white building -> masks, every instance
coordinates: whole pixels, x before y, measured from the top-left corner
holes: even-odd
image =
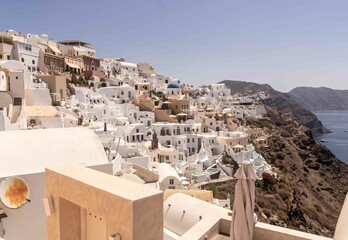
[[[159,178],[157,185],[158,189],[162,190],[163,191],[166,189],[182,189],[182,183],[181,179],[175,169],[170,166],[169,164],[165,163],[159,163],[157,167]]]
[[[125,126],[123,130],[124,134],[124,136],[127,142],[141,142],[145,140],[146,130],[145,125],[140,123],[133,123],[135,124],[130,124]]]
[[[13,43],[13,59],[17,60],[21,62],[26,66],[29,71],[33,73],[36,73],[40,70],[38,69],[39,63],[39,58],[40,48],[37,46],[30,44],[27,43],[27,41],[20,41],[14,40]]]
[[[179,83],[170,83],[167,85],[166,92],[168,97],[180,98],[182,95],[182,91]]]
[[[104,87],[98,89],[99,93],[100,93],[105,96],[110,100],[114,101],[117,103],[127,103],[132,100],[136,97],[136,92],[135,88],[128,85],[128,84],[124,84],[120,86],[116,86]]]
[[[231,90],[224,85],[226,84],[211,84],[211,97],[220,97],[218,96],[226,97],[231,95]]]
[[[30,78],[29,72],[23,63],[15,60],[6,60],[4,61],[0,61],[0,92],[0,107],[9,107],[9,105],[22,105],[22,102],[25,98],[25,87],[28,83]]]
[[[77,40],[66,40],[58,43],[58,46],[59,50],[64,54],[62,55],[73,56],[87,56],[95,58],[96,56],[96,50],[90,47],[91,44],[83,41]]]
[[[129,74],[131,78],[132,77],[137,77],[139,76],[139,72],[137,64],[128,62],[121,61],[117,61],[116,63],[115,61],[115,66],[118,71],[124,71],[124,74]]]

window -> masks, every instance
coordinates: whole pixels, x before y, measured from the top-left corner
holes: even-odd
[[[181,144],[181,141],[178,141],[178,144]]]
[[[135,136],[133,134],[132,139],[133,143],[135,140]]]
[[[136,129],[136,133],[139,133],[139,129]]]
[[[14,98],[14,104],[15,106],[22,105],[22,99],[20,98]]]
[[[17,81],[18,80],[18,76],[16,76]]]
[[[170,185],[173,185],[174,183],[174,179],[170,179],[169,181]]]
[[[192,143],[194,143],[194,138],[192,138]]]
[[[187,142],[188,143],[190,143],[190,139],[188,137]]]
[[[169,156],[166,156],[166,160],[169,160]]]
[[[24,62],[24,58],[21,58],[21,62]]]
[[[32,60],[32,64],[35,64],[35,60]]]

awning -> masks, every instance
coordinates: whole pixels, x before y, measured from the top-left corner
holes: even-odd
[[[48,44],[49,48],[56,53],[61,54],[61,52],[56,46],[52,44]]]
[[[72,68],[79,69],[81,68],[78,66],[78,65],[66,62],[66,64]]]

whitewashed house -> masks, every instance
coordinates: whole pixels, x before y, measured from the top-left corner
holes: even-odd
[[[23,63],[31,73],[36,73],[40,70],[38,69],[39,63],[39,58],[40,48],[37,46],[28,43],[27,39],[25,38],[21,39],[13,40],[13,59],[17,60]],[[30,34],[27,35],[30,36]]]
[[[102,87],[98,89],[98,92],[103,95],[107,97],[109,100],[114,101],[117,103],[127,103],[134,99],[136,95],[136,91],[134,87],[132,87],[127,84],[122,84],[124,85],[118,86]]]
[[[182,183],[181,179],[175,169],[170,166],[169,164],[165,163],[160,163],[159,165],[158,163],[157,169],[159,177],[159,179],[157,183],[157,188],[163,191],[167,189],[182,189]]]
[[[176,98],[180,98],[182,96],[182,92],[181,87],[179,83],[170,83],[167,85],[166,92],[168,97]]]
[[[132,123],[134,124],[129,124],[125,126],[123,130],[124,136],[127,142],[131,142],[133,143],[138,142],[142,142],[145,140],[146,132],[147,129],[146,129],[144,124],[138,123]]]

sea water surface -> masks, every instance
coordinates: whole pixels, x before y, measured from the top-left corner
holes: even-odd
[[[314,137],[316,141],[320,141],[322,139],[328,142],[320,142],[323,144],[339,159],[344,163],[348,164],[348,111],[322,111],[313,113],[316,115],[326,128],[327,128],[333,133],[320,135],[315,135]]]

